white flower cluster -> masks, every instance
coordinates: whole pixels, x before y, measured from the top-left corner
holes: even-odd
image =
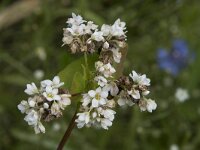
[[[112,121],[114,120],[114,116],[116,112],[111,109],[115,107],[115,102],[113,98],[115,96],[118,94],[119,90],[116,84],[116,83],[111,80],[109,80],[113,78],[112,76],[116,71],[114,67],[109,63],[105,64],[101,61],[97,61],[95,64],[95,69],[96,67],[97,74],[94,79],[97,83],[98,86],[96,90],[91,90],[87,92],[89,93],[83,94],[83,95],[82,101],[81,99],[82,104],[81,108],[81,112],[77,114],[78,118],[76,120],[78,128],[81,128],[85,126],[89,127],[92,125],[97,127],[101,127],[104,129],[108,129],[108,127],[112,126]],[[108,97],[111,96],[113,97]]]
[[[124,87],[125,84],[125,89],[123,86],[122,88],[124,89],[120,92],[119,96],[118,103],[121,107],[122,106],[126,104],[130,106],[134,105],[134,103],[138,103],[139,106],[141,111],[146,111],[151,112],[156,109],[157,105],[154,100],[149,99],[145,98],[150,92],[147,88],[149,85],[150,87],[150,79],[145,76],[147,75],[140,75],[138,74],[134,71],[130,74],[129,75],[130,78],[126,78],[126,83],[123,84]],[[124,80],[123,78],[122,80]]]
[[[82,128],[84,126],[90,127],[92,125],[101,127],[105,129],[109,129],[107,128],[112,125],[112,121],[114,120],[114,115],[116,112],[111,109],[115,106],[115,104],[114,100],[108,100],[108,91],[107,91],[100,87],[99,87],[95,90],[90,90],[88,93],[84,94],[83,95],[81,111],[84,111],[77,114],[78,118],[76,119],[77,125],[78,128]]]
[[[65,83],[61,82],[60,83],[60,78],[56,75],[51,82],[51,80],[47,80],[41,81],[41,87],[39,88],[36,87],[35,83],[27,84],[27,87],[24,92],[30,96],[27,101],[23,100],[21,102],[18,106],[18,109],[22,112],[20,113],[25,113],[26,115],[24,119],[28,124],[34,127],[35,133],[41,133],[39,132],[45,133],[45,128],[41,122],[41,120],[48,121],[61,116],[62,114],[61,110],[64,110],[66,106],[71,104],[71,100],[70,99],[71,95],[65,92],[61,91],[60,87]]]
[[[147,88],[150,84],[150,79],[146,78],[146,75],[138,75],[134,70],[129,76],[131,77],[123,77],[120,79],[115,81],[113,75],[116,71],[112,64],[115,62],[120,64],[121,58],[121,54],[120,50],[126,45],[126,38],[125,23],[120,21],[118,18],[113,25],[109,25],[103,24],[100,31],[97,28],[91,32],[91,37],[89,36],[87,41],[94,42],[93,45],[100,45],[100,54],[99,61],[95,62],[96,74],[93,80],[97,82],[97,87],[95,90],[91,90],[87,93],[83,94],[82,103],[80,111],[77,115],[76,121],[78,128],[94,126],[101,127],[107,129],[111,126],[116,112],[112,109],[116,106],[116,99],[120,106],[127,104],[131,106],[136,103],[137,103],[142,112],[146,110],[150,112],[156,109],[157,105],[154,100],[148,99],[144,97],[150,93]],[[73,14],[73,17],[68,20],[74,20],[76,17],[81,18]],[[83,24],[79,24],[80,29],[85,26]],[[127,83],[125,79],[129,81]],[[83,23],[86,21],[81,21]],[[72,24],[71,27],[75,25]],[[69,33],[69,29],[67,29]],[[70,21],[75,22],[77,21]],[[63,37],[67,38],[66,36]]]
[[[97,83],[99,87],[95,90],[91,90],[87,92],[89,93],[83,94],[83,95],[82,101],[81,99],[82,104],[81,108],[81,112],[77,114],[78,118],[76,120],[78,128],[82,128],[84,126],[90,127],[91,125],[99,127],[101,127],[104,129],[108,129],[108,127],[112,126],[112,122],[114,119],[115,111],[111,109],[115,106],[115,102],[113,98],[109,98],[109,94],[113,95],[111,96],[116,96],[119,90],[116,84],[108,79],[108,78],[112,78],[112,74],[115,73],[115,69],[112,67],[110,63],[108,64],[103,64],[103,63],[99,61],[95,63],[95,64],[98,74],[94,79]]]
[[[72,18],[69,18],[67,22],[68,27],[63,29],[64,30],[63,39],[63,45],[69,45],[70,49],[72,53],[81,52],[87,52],[91,53],[95,52],[95,50],[99,49],[103,52],[107,52],[107,55],[110,51],[113,55],[113,58],[115,62],[119,63],[121,58],[121,54],[120,49],[121,48],[125,46],[126,34],[125,36],[126,31],[125,22],[121,22],[119,18],[116,20],[113,25],[109,25],[103,24],[100,29],[98,29],[98,25],[96,25],[91,21],[86,21],[79,15],[72,13]]]
[[[78,128],[95,126],[100,128],[107,129],[112,125],[116,112],[113,110],[117,102],[119,106],[127,105],[131,106],[135,104],[139,106],[141,111],[146,111],[151,112],[156,109],[157,105],[153,100],[145,98],[149,93],[148,86],[150,86],[150,80],[144,75],[139,75],[134,71],[128,76],[122,76],[116,80],[113,75],[116,71],[113,64],[116,63],[120,63],[123,50],[126,45],[126,32],[125,22],[121,22],[119,18],[111,25],[103,24],[100,28],[91,21],[86,21],[79,15],[72,14],[72,18],[67,19],[67,28],[64,29],[63,45],[68,45],[72,53],[81,52],[92,53],[98,50],[99,60],[95,62],[95,66],[96,72],[95,71],[93,90],[90,90],[86,93],[82,94],[81,104],[75,120]],[[65,107],[71,104],[70,95],[68,92],[60,88],[64,83],[60,82],[60,78],[57,76],[50,80],[45,80],[40,82],[40,88],[37,88],[34,83],[28,84],[25,90],[26,94],[30,95],[27,101],[23,100],[18,106],[19,110],[26,115],[24,119],[29,125],[33,126],[36,133],[45,132],[45,128],[42,123],[42,121],[50,121],[61,116]]]

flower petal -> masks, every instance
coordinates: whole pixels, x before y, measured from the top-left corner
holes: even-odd
[[[90,97],[95,97],[96,92],[94,90],[90,90],[88,93]]]
[[[92,101],[92,107],[98,107],[99,105],[99,104],[98,100],[94,99]]]

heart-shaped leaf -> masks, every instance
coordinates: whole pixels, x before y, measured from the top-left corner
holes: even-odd
[[[88,71],[94,71],[95,67],[95,61],[97,61],[97,57],[98,58],[96,54],[89,54],[91,55],[87,55],[87,61],[86,58],[82,57],[74,61],[68,65],[67,66],[67,67],[62,70],[58,75],[63,82],[65,83],[64,86],[66,88],[71,91],[69,92],[71,93],[78,93],[84,91],[86,86],[86,82],[90,80],[88,74],[89,74]]]

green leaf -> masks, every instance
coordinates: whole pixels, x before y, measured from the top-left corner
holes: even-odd
[[[84,88],[85,90],[85,84],[84,75],[83,77],[82,73],[78,72],[77,71],[73,77],[72,84],[70,88],[70,91],[76,91],[73,93],[78,93],[83,91]]]
[[[98,58],[96,54],[91,54],[87,56],[87,63],[85,63],[85,61],[84,57],[79,58],[78,60],[74,61],[61,71],[58,75],[60,77],[61,81],[65,82],[64,87],[71,91],[69,92],[72,93],[77,93],[85,91],[86,85],[86,81],[87,83],[90,79],[90,76],[85,75],[90,73],[87,73],[87,71],[94,71],[95,67],[95,61],[97,61],[97,57]],[[89,70],[85,69],[88,68],[89,68]]]

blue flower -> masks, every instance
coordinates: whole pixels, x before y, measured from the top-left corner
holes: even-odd
[[[175,76],[177,76],[180,72],[182,70],[192,61],[190,60],[194,60],[194,54],[191,54],[189,51],[188,45],[184,40],[178,39],[176,40],[173,41],[173,42],[171,51],[167,51],[167,50],[162,48],[157,50],[157,60],[159,68],[166,71]]]

